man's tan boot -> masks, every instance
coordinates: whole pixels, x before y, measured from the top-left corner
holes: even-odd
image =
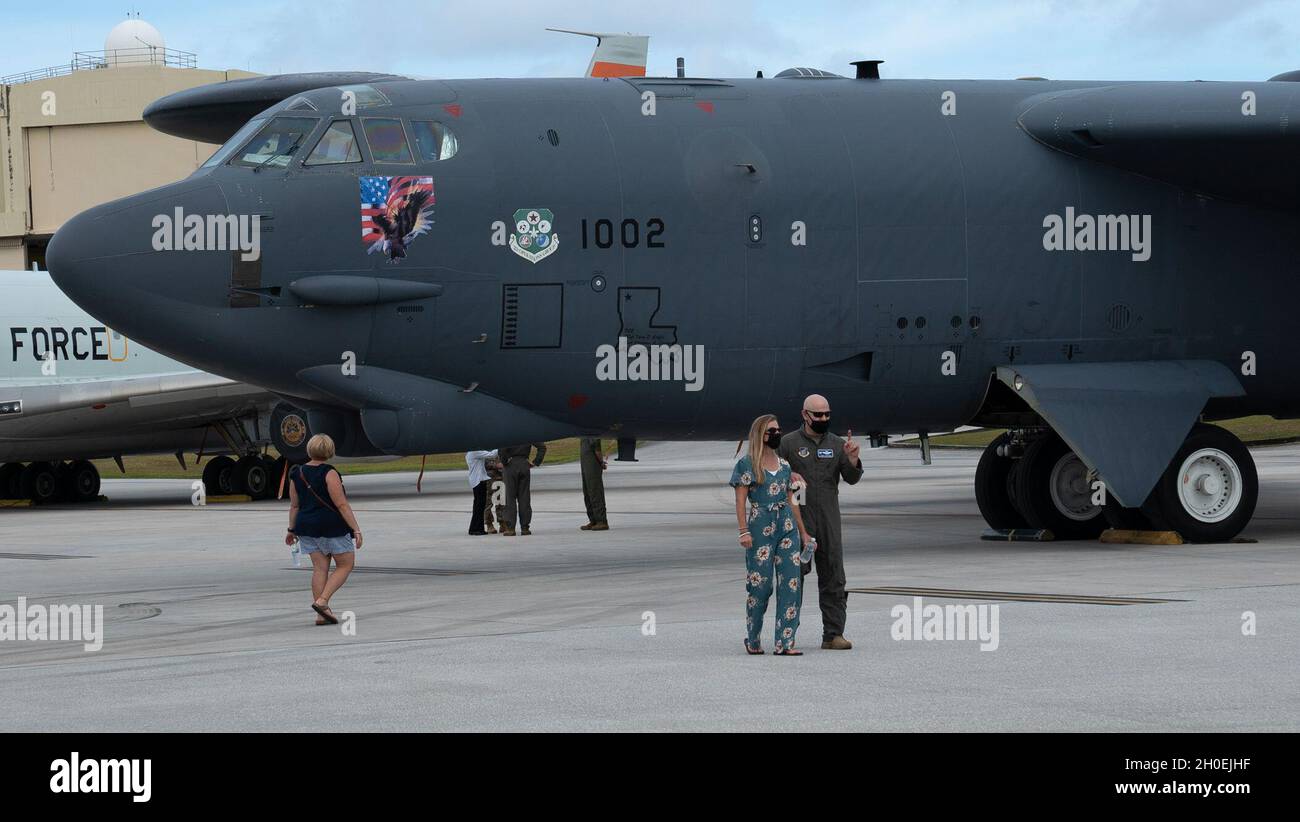
[[[609,531],[609,525],[605,522],[599,522],[592,525],[589,530],[594,531]]]
[[[531,535],[531,530],[527,527],[523,527],[521,530],[521,535],[526,536]]]
[[[500,531],[500,534],[504,536],[515,536],[516,534],[514,529],[507,526],[503,526]]]
[[[592,530],[594,523],[589,522],[579,527],[580,530],[587,531]]]
[[[831,639],[823,642],[820,648],[828,650],[848,650],[853,647],[851,642],[842,636],[836,636]]]

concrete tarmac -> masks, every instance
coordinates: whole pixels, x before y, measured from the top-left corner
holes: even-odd
[[[0,731],[547,730],[821,730],[1300,731],[1300,446],[1255,449],[1262,489],[1256,517],[1239,544],[1168,546],[986,542],[972,493],[977,451],[935,450],[934,465],[923,467],[914,449],[864,450],[865,478],[841,490],[849,588],[912,588],[1160,599],[1166,602],[1112,605],[998,600],[998,648],[982,652],[979,640],[895,640],[893,608],[914,603],[910,594],[849,594],[848,652],[822,651],[814,576],[810,577],[799,640],[803,658],[744,655],[744,560],[736,541],[730,473],[734,443],[661,443],[641,447],[636,464],[612,462],[605,478],[612,531],[585,533],[578,465],[544,466],[533,473],[533,536],[467,536],[471,493],[463,471],[428,474],[418,495],[412,474],[358,476],[345,480],[367,540],[354,575],[333,601],[334,611],[355,613],[355,636],[313,624],[308,570],[295,568],[283,540],[286,502],[192,506],[187,480],[105,480],[106,504],[0,511],[0,603],[102,604],[106,641],[97,653],[72,642],[0,641]],[[959,605],[981,600],[925,596],[924,604]],[[763,635],[770,651],[772,606]],[[1242,631],[1253,613],[1255,635]]]

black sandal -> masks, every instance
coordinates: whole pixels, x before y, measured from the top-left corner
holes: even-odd
[[[759,644],[756,651],[751,645],[749,641],[746,637],[743,641],[744,647],[748,655],[762,655],[766,653]]]
[[[328,606],[320,606],[313,602],[311,608],[326,621],[326,624],[334,625],[339,624],[339,620],[332,613]]]

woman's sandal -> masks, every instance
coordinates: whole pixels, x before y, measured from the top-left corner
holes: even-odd
[[[775,651],[773,655],[782,656],[799,656],[803,655],[803,652],[798,650],[792,649],[786,649],[781,651]]]
[[[340,622],[334,615],[328,606],[321,606],[313,602],[311,607],[321,618],[325,620],[325,624],[334,625]]]
[[[766,653],[759,644],[756,649],[750,645],[750,642],[747,638],[743,640],[744,647],[748,655],[762,655]]]

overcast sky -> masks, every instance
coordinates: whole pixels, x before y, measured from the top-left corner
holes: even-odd
[[[743,78],[762,68],[769,76],[790,66],[809,66],[849,74],[851,59],[884,59],[884,77],[997,78],[1036,75],[1057,79],[1166,79],[1253,80],[1300,67],[1300,0],[825,0],[636,0],[531,0],[408,0],[402,3],[359,3],[355,0],[156,2],[118,8],[101,0],[64,0],[47,4],[6,0],[0,52],[0,76],[69,62],[74,51],[102,50],[104,35],[133,8],[163,33],[168,47],[196,53],[201,68],[239,68],[265,73],[342,69],[403,72],[438,77],[575,76],[585,71],[592,47],[586,39],[543,31],[547,27],[650,34],[650,74],[672,74],[676,56],[685,57],[690,75]]]

